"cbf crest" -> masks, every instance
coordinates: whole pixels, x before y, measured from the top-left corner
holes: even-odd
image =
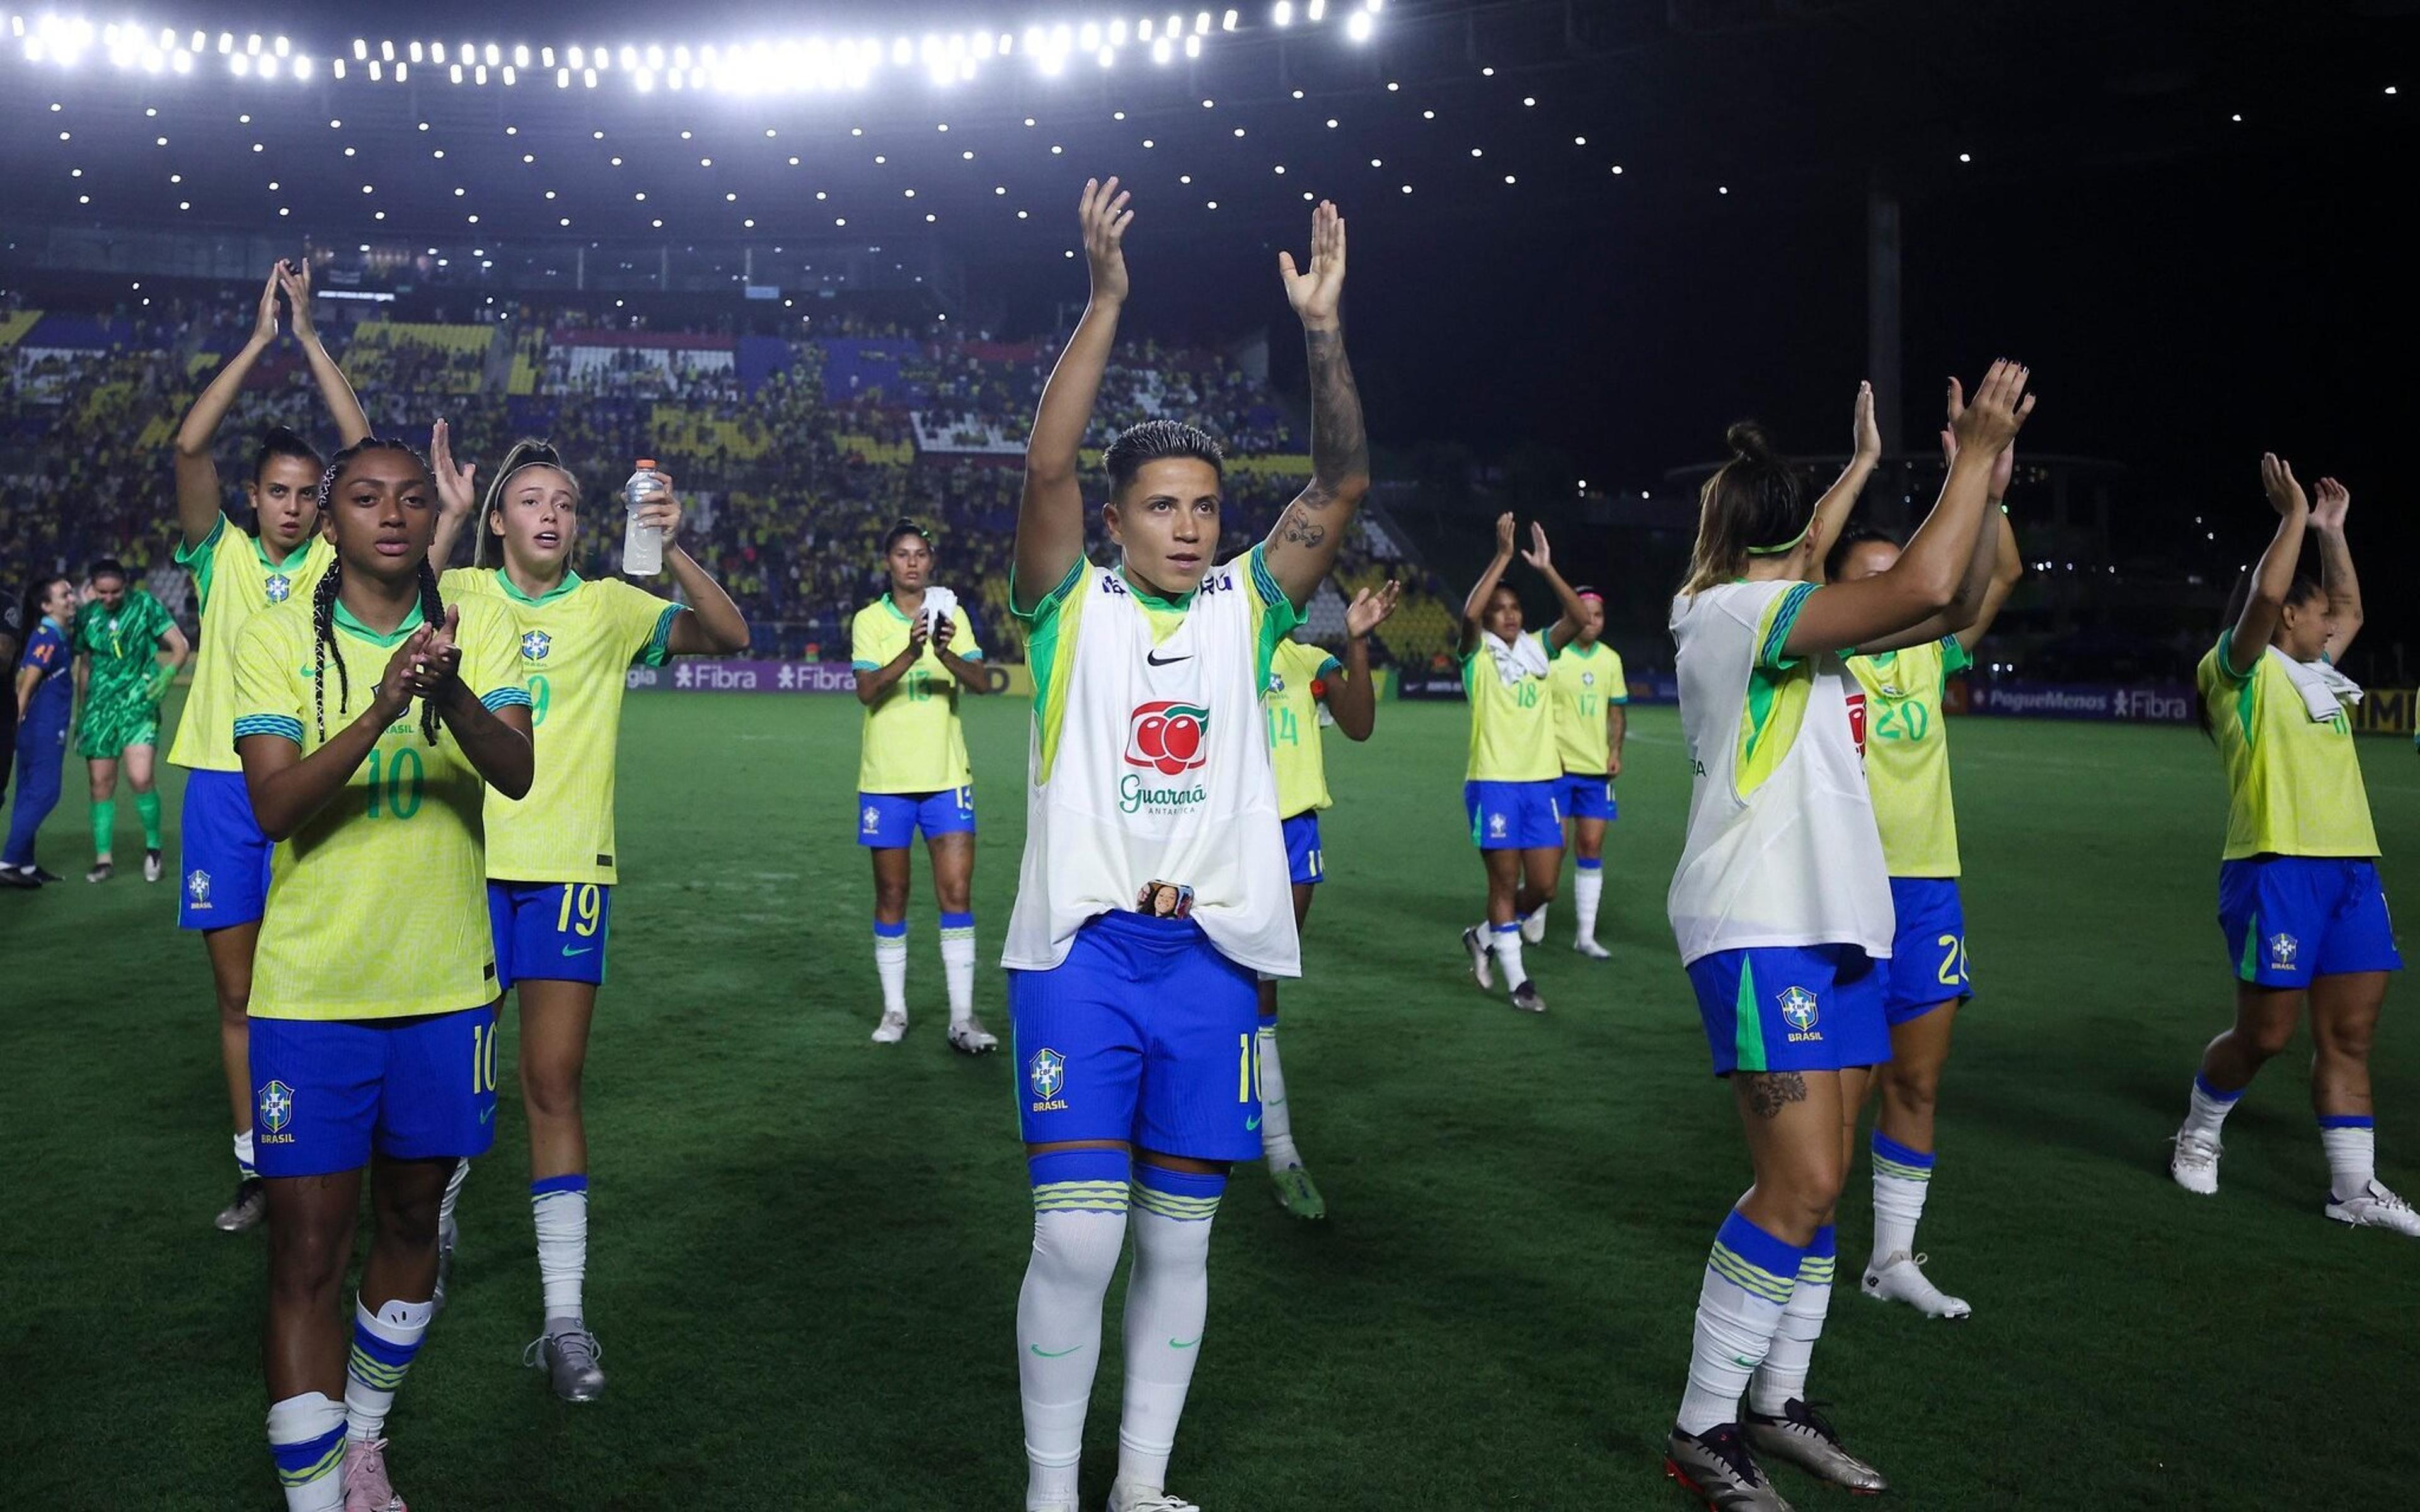
[[[268,575],[264,581],[264,591],[267,601],[272,604],[285,602],[291,595],[292,582],[290,576],[281,573]]]
[[[193,906],[198,909],[209,908],[211,889],[211,878],[207,871],[197,869],[189,872],[186,881],[187,895]]]
[[[520,655],[525,660],[537,661],[545,659],[549,655],[551,643],[550,635],[545,631],[532,630],[522,635],[520,644]]]
[[[282,1134],[290,1122],[293,1106],[293,1092],[289,1086],[278,1080],[271,1080],[261,1088],[257,1096],[257,1124],[262,1131],[272,1135]]]
[[[2269,936],[2268,947],[2271,968],[2274,970],[2290,970],[2294,968],[2299,955],[2299,942],[2296,936],[2281,932]]]
[[[1792,986],[1779,995],[1778,1001],[1781,1017],[1792,1031],[1792,1040],[1818,1038],[1819,1006],[1816,995],[1803,987]]]
[[[1032,1096],[1032,1111],[1039,1112],[1065,1109],[1066,1104],[1061,1096],[1065,1085],[1065,1061],[1063,1056],[1054,1049],[1044,1047],[1032,1056],[1029,1064],[1029,1082]]]

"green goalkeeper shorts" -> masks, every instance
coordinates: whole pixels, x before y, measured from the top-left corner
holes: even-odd
[[[128,747],[156,747],[159,743],[159,705],[153,702],[89,702],[78,723],[77,749],[85,760],[116,760]]]

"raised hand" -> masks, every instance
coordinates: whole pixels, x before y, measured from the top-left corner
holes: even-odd
[[[1333,329],[1338,323],[1346,258],[1346,232],[1344,220],[1331,202],[1323,201],[1315,208],[1312,224],[1311,260],[1308,271],[1298,270],[1291,251],[1280,252],[1280,270],[1289,301],[1307,329]]]
[[[2260,467],[2264,492],[2273,507],[2280,517],[2288,517],[2299,514],[2307,515],[2311,507],[2305,492],[2293,474],[2289,464],[2273,453],[2263,453]]]
[[[474,486],[475,467],[472,465],[456,466],[450,448],[450,432],[447,421],[440,419],[433,425],[429,450],[430,471],[439,494],[442,516],[464,519],[475,509],[477,501]]]
[[[1366,587],[1358,591],[1347,609],[1345,620],[1348,637],[1356,639],[1365,636],[1389,617],[1396,608],[1401,589],[1400,582],[1390,579],[1375,592]]]
[[[448,605],[442,622],[438,625],[422,627],[425,635],[419,667],[414,676],[414,693],[422,697],[435,696],[457,674],[459,663],[459,649],[456,639],[458,629],[459,607]]]
[[[1119,179],[1113,176],[1105,182],[1088,179],[1079,203],[1079,225],[1090,271],[1092,297],[1094,303],[1123,303],[1130,289],[1122,246],[1123,238],[1135,215],[1127,207],[1131,194],[1119,192]]]
[[[1882,440],[1876,416],[1874,396],[1870,381],[1861,381],[1854,404],[1853,423],[1853,453],[1855,458],[1869,466],[1878,461],[1882,453]]]
[[[1994,362],[1971,400],[1963,404],[1951,426],[1961,453],[1972,448],[1994,458],[2009,447],[2035,408],[2036,396],[2024,393],[2030,373],[2024,365],[2005,359]]]
[[[1960,448],[1955,426],[1965,407],[1962,386],[1953,375],[1947,381],[1947,424],[1941,433],[1946,465],[1954,465]],[[2012,481],[2013,445],[2001,451],[1994,461],[1989,486],[1988,497],[1993,501],[2005,500]]]
[[[254,343],[263,346],[273,344],[280,332],[278,300],[287,264],[281,261],[273,265],[265,282],[256,313],[256,322],[251,338]]]
[[[639,512],[638,520],[643,525],[661,530],[663,542],[668,545],[674,543],[684,516],[684,510],[673,489],[673,478],[659,469],[651,474],[663,486],[661,491]]]
[[[310,306],[311,288],[308,264],[281,261],[276,275],[279,285],[286,297],[291,329],[298,339],[306,342],[316,342],[318,338],[312,320]]]
[[[954,620],[947,616],[938,617],[924,615],[919,617],[930,624],[930,636],[931,643],[937,652],[946,652],[955,633]]]
[[[1523,560],[1535,570],[1544,572],[1551,567],[1551,554],[1548,541],[1542,523],[1533,521],[1531,529],[1531,548],[1520,553]]]
[[[904,655],[910,663],[922,658],[931,636],[932,630],[930,616],[920,613],[912,619],[909,625],[908,645]]]
[[[2342,532],[2350,501],[2349,490],[2339,482],[2332,477],[2321,477],[2316,485],[2316,496],[2311,506],[2311,524],[2324,532]]]
[[[1514,553],[1514,515],[1508,511],[1499,515],[1496,523],[1496,554],[1499,560],[1508,562]]]

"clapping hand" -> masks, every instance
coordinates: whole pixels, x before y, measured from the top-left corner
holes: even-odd
[[[1861,381],[1854,409],[1853,424],[1853,454],[1856,460],[1869,467],[1878,461],[1882,452],[1882,440],[1876,415],[1874,394],[1869,381]]]
[[[1542,523],[1533,521],[1531,529],[1532,547],[1521,553],[1522,559],[1533,569],[1543,573],[1551,568],[1551,554],[1548,541]]]
[[[2273,453],[2264,453],[2261,459],[2261,475],[2264,491],[2273,507],[2281,517],[2288,517],[2299,513],[2305,514],[2309,511],[2309,501],[2303,487],[2295,478],[2288,463]]]
[[[1345,222],[1331,202],[1322,201],[1314,211],[1309,270],[1299,270],[1290,251],[1280,252],[1280,270],[1289,301],[1307,329],[1333,329],[1338,323],[1346,257]]]
[[[2316,485],[2316,497],[2312,504],[2311,524],[2319,530],[2340,532],[2344,527],[2350,504],[2350,492],[2343,485],[2333,477],[2321,477]]]
[[[1974,449],[1995,459],[2009,447],[2035,408],[2036,396],[2024,393],[2030,372],[2022,364],[2005,359],[1993,362],[1971,401],[1962,401],[1962,393],[1952,379],[1953,402],[1960,406],[1951,428],[1960,453]]]
[[[447,422],[440,418],[433,426],[429,453],[430,471],[439,494],[442,515],[453,518],[466,518],[476,507],[473,465],[456,465],[450,447],[450,433]]]
[[[1130,290],[1122,247],[1123,237],[1135,217],[1127,207],[1131,194],[1119,192],[1119,179],[1112,175],[1105,183],[1088,178],[1079,205],[1079,224],[1090,273],[1093,302],[1122,304]]]
[[[1946,465],[1954,465],[1960,449],[1956,424],[1966,407],[1962,387],[1954,376],[1948,379],[1946,424],[1941,434]],[[1994,460],[1987,496],[1994,500],[2005,500],[2012,480],[2013,448],[2011,444],[2003,450]]]
[[[1365,587],[1358,591],[1347,609],[1345,620],[1348,637],[1357,640],[1365,636],[1389,617],[1396,608],[1401,588],[1399,581],[1389,579],[1376,592]]]
[[[1496,554],[1499,560],[1509,562],[1514,553],[1515,532],[1513,513],[1508,511],[1499,515],[1496,523]]]

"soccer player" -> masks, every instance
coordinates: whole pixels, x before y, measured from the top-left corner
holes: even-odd
[[[144,878],[156,883],[162,875],[161,801],[153,784],[161,697],[190,656],[192,647],[164,607],[144,588],[130,588],[126,568],[112,558],[94,562],[87,575],[88,592],[77,620],[77,675],[82,696],[76,744],[88,767],[96,861],[85,881],[101,883],[114,875],[113,841],[116,790],[122,760],[145,834]]]
[[[443,511],[428,550],[432,566],[448,559],[458,531],[476,515],[473,568],[444,572],[440,587],[450,602],[491,604],[511,633],[516,685],[526,687],[542,750],[527,795],[490,794],[486,803],[486,893],[501,978],[517,995],[520,1015],[520,1076],[530,1129],[531,1196],[542,1288],[543,1331],[527,1353],[564,1400],[591,1401],[605,1388],[597,1343],[583,1316],[590,1173],[581,1088],[596,1002],[604,977],[617,873],[614,814],[616,752],[628,667],[663,665],[675,654],[726,654],[746,649],[750,632],[733,600],[676,540],[683,514],[670,478],[640,517],[664,532],[665,563],[690,609],[619,579],[584,579],[570,564],[579,537],[582,491],[568,462],[550,444],[523,440],[508,452],[480,504],[473,467],[456,465],[444,422],[432,433],[431,460]],[[462,1162],[447,1183],[439,1220],[441,1258],[450,1258],[458,1235],[454,1211],[470,1162]]]
[[[0,803],[5,803],[15,764],[18,712],[14,686],[19,654],[25,643],[26,606],[20,598],[5,594],[5,584],[0,584]],[[39,615],[32,616],[38,624]]]
[[[1307,920],[1314,887],[1326,879],[1319,811],[1331,806],[1319,729],[1323,707],[1347,739],[1366,742],[1373,730],[1376,701],[1368,657],[1368,637],[1395,609],[1401,584],[1390,580],[1376,592],[1362,588],[1346,609],[1346,652],[1343,661],[1317,646],[1288,639],[1276,647],[1262,700],[1289,867],[1297,935]],[[1297,1218],[1314,1220],[1326,1217],[1325,1200],[1302,1160],[1293,1136],[1289,1097],[1279,1051],[1277,982],[1266,976],[1259,982],[1258,1071],[1262,1106],[1261,1151],[1281,1208]]]
[[[930,539],[917,523],[902,518],[884,536],[884,560],[892,580],[889,591],[856,613],[851,625],[851,655],[858,700],[864,706],[858,789],[858,842],[871,854],[875,884],[874,950],[884,1007],[871,1040],[894,1044],[907,1033],[907,913],[912,841],[921,830],[930,857],[951,1021],[948,1042],[962,1054],[978,1055],[995,1051],[998,1041],[973,1012],[974,924],[970,895],[976,825],[971,776],[958,707],[960,694],[990,692],[970,625],[954,592],[930,586],[934,555]]]
[[[2268,549],[2234,592],[2227,628],[2196,668],[2202,721],[2223,756],[2230,803],[2220,880],[2220,921],[2237,981],[2235,1023],[2208,1044],[2191,1090],[2188,1116],[2176,1135],[2171,1172],[2178,1184],[2198,1195],[2216,1193],[2221,1125],[2260,1067],[2289,1043],[2306,998],[2313,1048],[2311,1097],[2332,1178],[2323,1213],[2337,1222],[2420,1237],[2420,1214],[2377,1179],[2369,1052],[2391,973],[2402,967],[2375,861],[2379,849],[2344,700],[2359,690],[2333,666],[2362,627],[2362,599],[2344,530],[2350,496],[2335,479],[2320,479],[2314,505],[2285,460],[2263,455],[2263,486],[2280,521]],[[2296,572],[2306,535],[2317,535],[2321,576],[2316,580]]]
[[[434,486],[418,457],[399,442],[368,439],[336,455],[316,496],[334,552],[307,603],[252,617],[237,643],[229,723],[258,827],[275,845],[249,1002],[258,1169],[268,1188],[270,1294],[264,1350],[270,1443],[289,1512],[402,1512],[385,1468],[385,1418],[433,1315],[438,1206],[450,1170],[490,1145],[496,1095],[495,1000],[500,990],[485,906],[481,825],[487,787],[519,797],[532,783],[530,700],[514,664],[512,630],[496,604],[474,598],[446,607],[425,558],[438,516]],[[367,1168],[374,1225],[348,1339],[338,1313]]]
[[[1931,1318],[1962,1319],[1972,1315],[1967,1302],[1943,1293],[1926,1276],[1913,1244],[1935,1165],[1934,1112],[1957,1009],[1971,995],[1944,706],[1947,678],[1964,670],[2024,569],[2004,503],[2012,474],[2014,448],[2001,451],[1987,486],[1987,515],[1957,598],[1932,627],[1940,636],[1899,649],[1848,656],[1845,665],[1863,699],[1861,720],[1866,776],[1889,873],[1895,920],[1894,950],[1885,971],[1885,1012],[1890,1029],[1891,1059],[1868,1084],[1869,1094],[1879,1087],[1881,1106],[1870,1139],[1875,1234],[1860,1288],[1870,1298],[1906,1303]],[[1827,582],[1862,579],[1888,570],[1901,554],[1898,539],[1879,529],[1846,532],[1825,555]],[[1949,425],[1963,409],[1962,388],[1953,378],[1949,386]],[[1955,466],[1955,429],[1944,427],[1945,460]],[[1847,1138],[1853,1165],[1857,1108],[1851,1108]]]
[[[262,438],[245,491],[254,515],[254,532],[238,526],[223,512],[224,491],[212,453],[217,430],[256,364],[279,336],[279,299],[344,445],[355,445],[370,432],[361,407],[311,324],[308,269],[280,262],[262,288],[252,335],[206,388],[181,424],[175,440],[176,498],[183,540],[175,560],[192,572],[200,621],[198,650],[169,762],[189,771],[180,807],[180,928],[201,932],[210,964],[219,1016],[222,1065],[232,1114],[239,1187],[215,1222],[223,1231],[246,1230],[260,1222],[265,1198],[254,1161],[252,1085],[247,1069],[248,1005],[261,913],[271,875],[271,846],[255,820],[231,735],[235,645],[249,620],[272,605],[309,601],[334,554],[320,533],[318,494],[324,469],[318,454],[296,433],[279,426]]]
[[[1574,625],[1555,627],[1563,634],[1552,638],[1549,678],[1556,744],[1562,767],[1555,796],[1565,825],[1564,849],[1575,853],[1575,951],[1591,959],[1604,960],[1611,954],[1594,937],[1603,885],[1603,847],[1607,826],[1619,817],[1613,783],[1620,775],[1628,697],[1621,654],[1603,644],[1604,597],[1594,589],[1581,586],[1575,593],[1584,616]]]
[[[59,800],[64,749],[71,719],[74,693],[70,649],[77,596],[73,585],[64,577],[39,578],[29,588],[23,618],[35,624],[15,671],[12,701],[18,713],[17,787],[5,849],[0,851],[0,886],[27,888],[62,879],[36,864],[35,836]]]
[[[1509,511],[1497,517],[1496,553],[1466,598],[1458,652],[1471,719],[1464,798],[1473,844],[1481,851],[1487,880],[1486,920],[1461,934],[1478,985],[1487,991],[1500,969],[1515,1009],[1543,1013],[1546,1005],[1524,968],[1523,944],[1543,941],[1548,906],[1558,887],[1563,837],[1557,790],[1561,772],[1548,687],[1551,650],[1567,642],[1586,612],[1575,594],[1553,566],[1544,526],[1532,522],[1532,547],[1519,555],[1547,580],[1560,604],[1560,616],[1544,638],[1524,629],[1520,595],[1501,579],[1514,557],[1514,517]]]
[[[1280,254],[1285,291],[1305,330],[1312,417],[1312,477],[1263,544],[1214,566],[1220,529],[1221,452],[1200,429],[1162,419],[1128,427],[1103,455],[1110,492],[1100,517],[1119,562],[1088,563],[1078,455],[1129,285],[1121,243],[1134,215],[1115,178],[1085,185],[1079,211],[1092,298],[1045,388],[1030,440],[1012,581],[1012,608],[1026,623],[1036,684],[1026,850],[1003,957],[1036,1225],[1016,1320],[1031,1512],[1075,1512],[1084,1419],[1100,1351],[1103,1304],[1127,1232],[1130,1193],[1136,1257],[1125,1304],[1124,1405],[1109,1512],[1199,1512],[1166,1489],[1166,1469],[1204,1329],[1209,1231],[1233,1162],[1256,1156],[1255,975],[1298,976],[1299,955],[1272,771],[1257,706],[1274,654],[1326,576],[1368,485],[1368,449],[1339,316],[1346,251],[1345,223],[1329,203],[1316,207],[1309,268]]]
[[[1668,1441],[1667,1470],[1711,1506],[1763,1512],[1787,1506],[1755,1457],[1784,1458],[1854,1491],[1884,1490],[1881,1473],[1842,1448],[1831,1426],[1806,1402],[1807,1369],[1828,1306],[1836,1254],[1832,1220],[1847,1164],[1843,1128],[1869,1068],[1889,1057],[1881,966],[1894,946],[1889,878],[1854,740],[1840,648],[1875,652],[1916,642],[1956,597],[1982,523],[1991,467],[2032,409],[2023,367],[1997,362],[1957,423],[1960,450],[1939,501],[1888,571],[1819,589],[1814,518],[1794,474],[1752,424],[1731,427],[1732,458],[1705,484],[1691,570],[1671,608],[1683,733],[1695,779],[1683,850],[1668,899],[1676,942],[1699,1001],[1715,1074],[1731,1081],[1755,1180],[1718,1230],[1698,1302],[1688,1383]]]

